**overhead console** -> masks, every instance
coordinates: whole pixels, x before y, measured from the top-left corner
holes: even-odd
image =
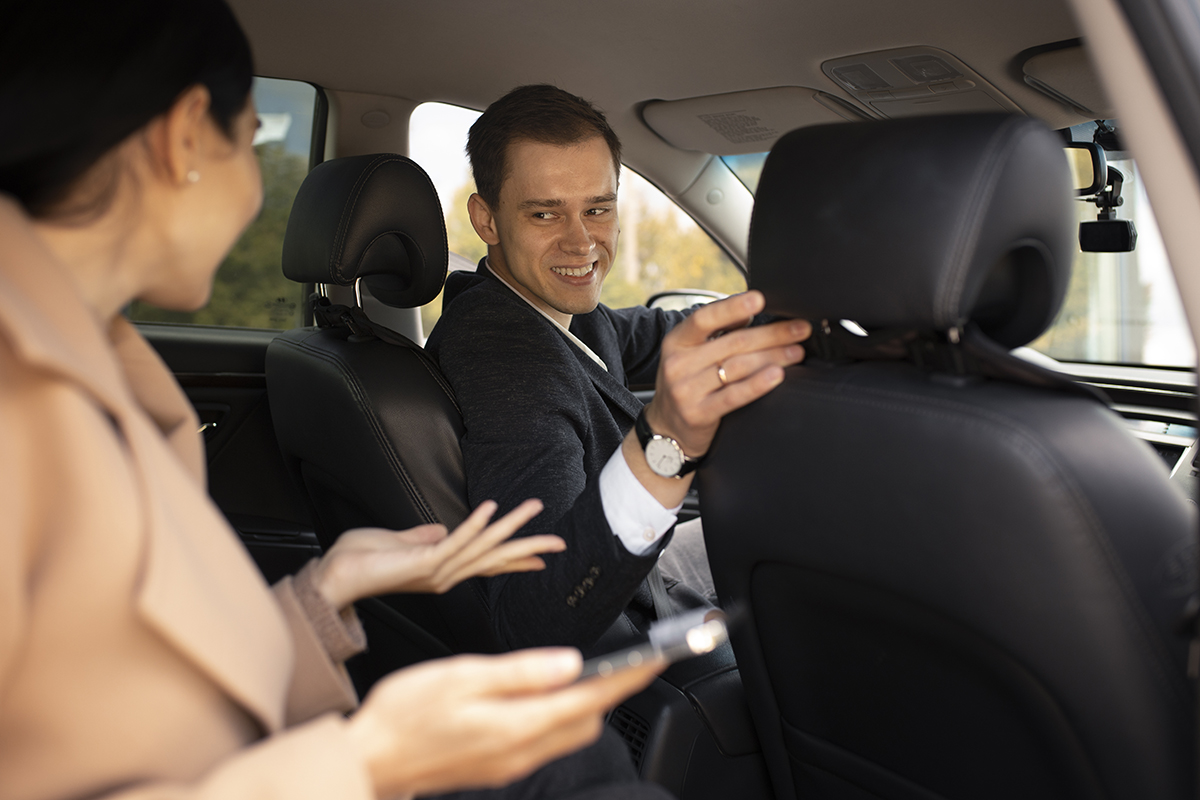
[[[658,136],[677,148],[723,156],[767,152],[781,135],[796,128],[825,123],[959,113],[992,112],[1027,113],[1007,95],[949,52],[930,46],[911,46],[836,58],[821,63],[821,70],[832,83],[828,91],[802,86],[783,86],[680,99],[650,101],[642,107],[642,119]],[[1008,75],[1009,92],[1019,91],[1030,112],[1057,128],[1112,116],[1111,108],[1078,39],[1033,47],[1014,58],[1021,67],[1020,79]]]
[[[800,127],[829,122],[860,121],[870,117],[846,101],[816,89],[794,86],[786,86],[668,101],[651,101],[643,107],[643,119],[652,130],[670,144],[678,148],[720,155],[735,155],[767,151],[783,133]]]
[[[864,105],[881,116],[891,118],[953,113],[990,112],[1008,112],[1023,113],[1021,109],[981,76],[949,53],[932,47],[907,47],[834,59],[822,63],[822,72]]]

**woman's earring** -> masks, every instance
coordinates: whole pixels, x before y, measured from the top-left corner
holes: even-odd
[[[188,172],[186,176],[187,180],[192,183],[196,183],[200,180],[200,176],[199,172],[193,169]]]

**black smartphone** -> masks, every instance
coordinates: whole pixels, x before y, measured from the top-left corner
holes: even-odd
[[[656,622],[651,626],[646,643],[588,660],[584,663],[579,680],[594,676],[606,677],[618,671],[637,666],[657,658],[664,658],[670,663],[711,652],[728,639],[727,615],[719,609],[707,608],[688,612]]]
[[[716,331],[707,338],[710,342],[728,333],[748,327],[753,323],[754,317],[752,316],[744,320],[739,321]]]

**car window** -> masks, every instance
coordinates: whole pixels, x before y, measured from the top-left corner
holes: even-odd
[[[768,153],[762,152],[741,155],[723,156],[722,160],[734,173],[738,178],[752,193],[756,191],[762,169]]]
[[[302,324],[303,286],[284,278],[281,266],[282,244],[288,218],[295,195],[309,168],[314,114],[317,102],[317,89],[304,82],[256,77],[252,89],[260,124],[254,140],[264,183],[264,204],[259,215],[234,246],[216,273],[211,300],[204,309],[191,313],[162,310],[136,300],[126,312],[134,321],[144,321],[257,328],[288,329]]]
[[[1085,253],[1077,249],[1070,285],[1063,307],[1052,327],[1029,347],[1062,361],[1177,367],[1193,367],[1196,363],[1195,349],[1159,231],[1137,166],[1125,151],[1109,151],[1107,163],[1125,176],[1118,218],[1133,220],[1138,236],[1133,253]],[[724,161],[751,191],[755,191],[767,153],[723,157]],[[1090,202],[1079,200],[1074,204],[1078,222],[1096,220],[1098,209]],[[1092,141],[1095,123],[1088,123],[1071,130],[1076,141]]]
[[[745,290],[745,280],[741,271],[705,231],[660,190],[631,169],[622,168],[620,180],[619,214],[621,230],[616,258],[602,290],[601,302],[613,308],[644,304],[651,296],[667,289],[695,289],[726,294]],[[450,269],[471,269],[486,253],[486,248],[471,226],[465,207],[474,187],[464,149],[469,128],[480,112],[440,103],[425,103],[414,110],[410,120],[410,156],[428,172],[442,201],[450,250],[460,258],[451,257]],[[441,295],[421,310],[423,330],[427,336],[441,314]]]
[[[1077,253],[1066,300],[1053,326],[1030,347],[1058,360],[1171,367],[1195,367],[1196,353],[1162,239],[1137,165],[1125,152],[1108,152],[1108,166],[1119,170],[1125,177],[1122,193],[1123,204],[1117,211],[1117,217],[1134,221],[1137,234],[1135,249],[1128,253]],[[1096,220],[1098,210],[1093,203],[1076,200],[1076,216],[1080,222]]]

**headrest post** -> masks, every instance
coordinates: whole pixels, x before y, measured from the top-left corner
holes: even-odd
[[[354,287],[355,307],[362,309],[363,307],[361,288],[362,277],[359,277],[355,279],[353,286]]]

